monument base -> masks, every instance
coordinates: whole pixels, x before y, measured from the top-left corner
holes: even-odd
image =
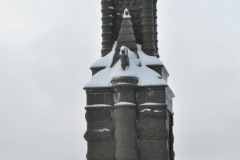
[[[87,95],[86,117],[87,123],[87,130],[84,136],[88,143],[87,160],[150,160],[154,159],[159,160],[173,160],[174,155],[173,148],[173,137],[172,130],[173,122],[172,101],[173,95],[170,89],[166,86],[137,86],[138,79],[134,77],[118,77],[112,79],[112,87],[106,88],[85,88]]]

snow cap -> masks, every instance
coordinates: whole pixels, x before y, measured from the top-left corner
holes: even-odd
[[[123,17],[124,18],[131,18],[129,10],[127,8],[124,10]]]

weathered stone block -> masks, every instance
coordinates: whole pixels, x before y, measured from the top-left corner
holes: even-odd
[[[168,160],[168,145],[167,140],[140,140],[138,141],[139,153],[139,160],[148,160],[152,159],[161,160]]]
[[[147,94],[147,102],[161,103],[165,103],[166,101],[166,99],[165,92],[160,92],[152,91],[148,91]]]
[[[102,121],[113,121],[113,110],[109,110],[111,109],[107,110],[87,110],[86,114],[86,118],[87,122]]]
[[[113,97],[113,93],[105,93],[104,98],[104,104],[114,105],[112,104],[114,104]]]
[[[136,101],[136,94],[133,92],[116,92],[118,93],[114,93],[114,101],[115,103],[122,102],[126,102],[135,103]]]
[[[97,94],[98,93],[94,93],[92,94],[87,94],[87,105],[100,104],[104,104],[104,94],[103,93]]]
[[[142,104],[147,102],[146,96],[146,92],[144,91],[138,91],[137,94],[136,99],[137,97],[137,104]]]
[[[115,157],[118,157],[115,159],[119,160],[117,159],[122,160],[138,160],[138,153],[137,149],[133,148],[127,148],[123,147],[125,148],[119,148],[115,150]]]
[[[164,140],[168,138],[168,132],[166,128],[142,128],[138,129],[138,139],[141,140]]]
[[[115,141],[89,141],[88,144],[88,149],[114,149],[115,147]]]
[[[158,120],[162,120],[160,119],[164,120],[166,119],[167,113],[166,108],[138,108],[138,119],[141,120],[151,120],[149,119]]]
[[[115,150],[113,149],[88,149],[87,155],[87,159],[90,160],[115,160]]]
[[[137,123],[137,128],[164,128],[162,129],[167,128],[166,120],[138,120]]]

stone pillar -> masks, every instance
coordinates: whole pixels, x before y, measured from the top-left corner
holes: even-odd
[[[87,160],[115,160],[115,151],[114,128],[114,118],[113,114],[114,114],[112,89],[110,88],[86,88],[87,96],[87,106],[85,107],[86,111],[87,130],[85,133],[84,137],[88,143],[88,148],[86,158],[87,156]]]
[[[141,17],[142,35],[142,49],[146,55],[155,56],[155,34],[154,27],[155,29],[154,21],[154,17],[153,12],[154,8],[153,3],[154,0],[142,0],[141,5]]]
[[[101,54],[102,52],[102,57],[108,54],[112,49],[112,48],[114,41],[113,39],[114,35],[114,7],[113,9],[114,4],[114,0],[102,0],[101,5],[102,3],[102,47]]]
[[[138,143],[139,159],[142,160],[174,160],[173,144],[172,137],[173,137],[172,130],[172,118],[173,114],[171,111],[171,103],[173,95],[171,91],[167,88],[163,86],[150,86],[146,87],[138,87],[137,94],[138,114],[137,119],[138,139]]]
[[[134,77],[120,77],[116,78],[112,78],[112,84],[114,95],[114,101],[115,105],[114,106],[115,132],[114,134],[115,138],[115,159],[118,160],[138,160],[137,134],[136,121],[137,117],[136,96],[136,89],[137,87],[138,79]]]

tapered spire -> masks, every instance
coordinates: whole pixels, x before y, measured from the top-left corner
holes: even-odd
[[[129,10],[126,8],[124,11],[123,16],[123,20],[121,25],[121,29],[120,29],[118,38],[117,39],[117,46],[115,50],[116,51],[112,62],[111,67],[113,67],[115,63],[119,60],[119,52],[121,47],[124,46],[128,48],[132,51],[136,53],[137,55],[137,50],[136,39],[134,35],[134,31],[132,27],[133,25],[132,21],[131,20],[131,16]]]

